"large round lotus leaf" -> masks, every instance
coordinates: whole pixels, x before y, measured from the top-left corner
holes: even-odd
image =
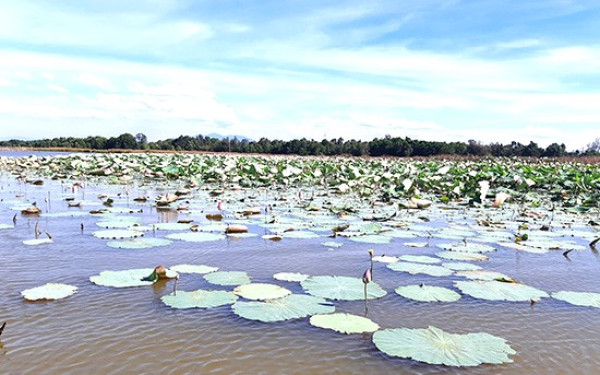
[[[472,264],[468,263],[456,262],[445,262],[441,264],[444,267],[454,271],[463,271],[474,270],[478,270],[482,269],[482,267]]]
[[[355,315],[343,313],[335,313],[333,314],[320,314],[311,316],[310,320],[310,324],[316,327],[333,330],[341,333],[348,334],[368,332],[373,332],[379,330],[379,325],[371,320],[367,318]]]
[[[27,300],[31,301],[42,300],[55,300],[64,298],[76,293],[77,287],[71,285],[58,283],[47,283],[47,284],[37,287],[25,290],[21,292],[22,296]]]
[[[475,298],[490,300],[523,301],[528,301],[532,300],[536,301],[543,297],[549,297],[547,293],[541,290],[523,284],[497,281],[481,281],[456,281],[455,286],[462,291],[462,292]]]
[[[259,235],[255,233],[228,233],[227,235],[228,237],[239,238],[247,238],[256,237]]]
[[[205,242],[216,241],[221,240],[226,238],[226,236],[222,234],[218,234],[201,232],[186,232],[184,233],[175,233],[167,235],[166,238],[176,240],[180,240],[188,242]]]
[[[407,272],[411,274],[420,274],[418,273],[426,274],[432,276],[448,276],[452,274],[452,271],[444,267],[431,265],[414,263],[402,262],[398,262],[396,263],[388,264],[387,267],[395,271]]]
[[[179,265],[176,265],[168,268],[179,273],[188,273],[205,274],[214,272],[218,271],[218,267],[212,267],[204,265],[195,265],[183,264]]]
[[[390,231],[387,231],[381,234],[388,237],[397,238],[401,238],[405,239],[416,238],[418,234],[404,230],[394,230]]]
[[[277,285],[265,283],[251,283],[238,286],[233,290],[233,293],[246,299],[253,300],[265,300],[282,298],[292,293],[287,289]]]
[[[210,283],[218,285],[229,286],[235,285],[236,286],[250,283],[250,278],[246,272],[240,271],[219,271],[203,275],[204,279]]]
[[[161,299],[165,304],[171,307],[180,309],[193,308],[211,308],[235,303],[238,298],[234,293],[225,291],[196,290],[191,292],[179,291],[175,294],[164,295]]]
[[[440,259],[431,257],[430,256],[416,255],[404,255],[399,257],[399,259],[404,261],[411,262],[424,263],[431,264],[440,263],[441,261]]]
[[[486,363],[491,364],[512,363],[513,361],[507,356],[517,353],[507,344],[505,339],[485,333],[451,334],[431,326],[426,329],[411,329],[405,328],[380,330],[374,333],[373,342],[379,350],[389,355],[404,358],[410,358],[414,360],[431,364],[441,364],[449,366],[475,366]]]
[[[49,238],[39,238],[41,239],[37,239],[25,240],[22,242],[24,245],[33,246],[37,246],[37,245],[53,243],[53,240]]]
[[[308,278],[309,276],[310,275],[299,273],[280,272],[273,275],[273,278],[277,280],[283,281],[294,282],[301,282]]]
[[[191,224],[179,223],[155,223],[157,224],[153,224],[154,229],[159,230],[171,231],[188,230],[191,228]]]
[[[144,235],[142,232],[129,230],[105,230],[93,232],[93,235],[98,238],[105,239],[118,239],[133,238],[140,237]]]
[[[581,306],[586,306],[600,308],[600,293],[585,292],[565,291],[560,291],[552,294],[553,298],[567,302],[574,305]]]
[[[440,231],[440,232],[436,234],[436,238],[451,239],[457,239],[470,238],[474,237],[476,234],[475,232],[458,229],[451,229],[445,228]]]
[[[97,222],[96,225],[102,228],[109,229],[128,229],[133,226],[138,225],[134,222],[128,221],[100,221],[102,222]]]
[[[391,242],[391,237],[387,237],[383,235],[361,235],[363,236],[350,237],[350,240],[356,242],[374,244],[386,244]]]
[[[521,244],[519,244],[512,242],[499,242],[498,245],[516,250],[521,251],[527,252],[531,253],[542,254],[549,252],[549,250],[545,249],[538,248],[526,246]]]
[[[98,275],[90,277],[90,281],[98,285],[120,288],[121,287],[128,287],[148,285],[154,284],[152,281],[144,281],[141,279],[148,277],[155,270],[150,268],[146,268],[144,269],[135,269],[119,271],[103,271]]]
[[[459,294],[449,289],[437,286],[419,285],[408,285],[406,286],[401,286],[395,289],[395,292],[403,297],[422,302],[453,302],[461,298]]]
[[[322,298],[313,296],[298,294],[292,294],[279,299],[270,300],[263,302],[251,301],[253,302],[236,302],[232,307],[234,313],[246,319],[267,322],[274,322],[300,318],[316,314],[327,314],[335,311],[335,307]]]
[[[376,262],[387,263],[394,263],[398,262],[399,258],[394,256],[389,256],[384,255],[380,256],[375,256],[371,259]]]
[[[490,259],[488,256],[480,254],[463,253],[459,252],[443,251],[444,252],[439,252],[435,254],[437,256],[441,258],[450,260],[469,261],[482,261]]]
[[[496,248],[485,244],[475,243],[458,243],[454,244],[441,244],[437,246],[444,249],[448,251],[460,252],[469,253],[483,253],[496,251]]]
[[[455,274],[458,276],[466,277],[466,278],[474,280],[485,280],[490,281],[499,279],[508,280],[513,280],[510,277],[502,273],[496,271],[482,270],[465,270],[461,271],[457,271]]]
[[[364,284],[361,278],[357,278],[341,276],[313,276],[301,282],[302,288],[307,292],[312,295],[334,300],[360,300],[364,299]],[[367,286],[367,299],[376,299],[384,296],[388,293],[375,282],[370,282]]]
[[[309,239],[316,238],[320,237],[320,235],[316,233],[308,231],[298,231],[294,230],[294,231],[285,232],[283,235],[284,238],[303,239]]]
[[[115,248],[130,249],[139,249],[155,247],[162,246],[166,246],[172,243],[170,240],[159,238],[139,238],[135,239],[122,241],[111,241],[107,243],[107,246]]]

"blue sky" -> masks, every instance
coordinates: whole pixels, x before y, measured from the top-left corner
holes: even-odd
[[[559,0],[396,1],[287,1],[115,0],[97,1],[3,0],[0,15],[0,139],[34,139],[64,136],[115,136],[125,132],[146,134],[150,140],[211,133],[243,135],[255,139],[336,138],[369,140],[388,135],[428,140],[537,143],[543,147],[553,142],[565,143],[570,150],[580,149],[600,135],[600,2]]]

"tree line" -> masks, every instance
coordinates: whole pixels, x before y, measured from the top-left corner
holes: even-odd
[[[135,135],[125,133],[115,137],[106,138],[99,136],[92,136],[84,138],[64,137],[29,141],[17,140],[0,141],[0,147],[19,148],[51,148],[105,150],[128,149],[135,150],[196,151],[250,153],[312,155],[392,156],[408,157],[413,156],[453,155],[468,156],[498,156],[553,157],[587,155],[600,155],[600,138],[589,144],[586,149],[568,152],[564,144],[552,143],[546,148],[538,146],[534,141],[526,145],[516,142],[507,144],[497,143],[483,144],[472,139],[467,142],[448,142],[416,140],[409,138],[392,137],[387,135],[383,138],[376,138],[370,141],[335,139],[317,141],[304,138],[285,141],[262,138],[258,141],[234,138],[217,138],[200,135],[194,136],[181,136],[149,143],[145,134],[139,133]]]

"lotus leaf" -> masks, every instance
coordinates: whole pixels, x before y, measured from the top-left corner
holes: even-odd
[[[296,282],[301,282],[308,278],[309,276],[310,275],[299,273],[280,272],[273,275],[273,278],[277,280],[283,281]]]
[[[444,259],[463,261],[482,261],[490,259],[488,256],[480,254],[462,253],[458,252],[445,251],[439,252],[434,255]]]
[[[514,280],[506,275],[502,273],[496,271],[482,270],[462,270],[455,273],[458,276],[462,276],[474,280],[485,280],[490,281],[499,279],[506,280]]]
[[[440,263],[441,261],[440,259],[431,257],[430,256],[410,255],[404,255],[399,257],[400,260],[409,262],[424,263],[431,264]]]
[[[294,231],[285,232],[283,235],[284,238],[301,239],[309,239],[316,238],[320,237],[320,235],[316,233],[309,231],[301,231],[303,230],[298,231],[294,230]]]
[[[387,263],[393,263],[398,262],[399,258],[394,256],[389,256],[384,255],[380,256],[375,256],[371,259],[376,262]]]
[[[485,244],[475,243],[458,243],[454,244],[443,244],[437,245],[440,247],[448,251],[460,252],[469,253],[483,253],[496,251],[496,248]]]
[[[130,249],[139,249],[155,247],[162,246],[166,246],[172,243],[170,240],[158,238],[139,238],[135,239],[122,241],[111,241],[107,243],[107,246],[115,248]]]
[[[395,271],[407,272],[411,274],[417,274],[421,273],[426,274],[432,276],[448,276],[452,274],[452,271],[444,267],[424,264],[411,263],[405,262],[398,262],[396,263],[388,264],[387,267]]]
[[[516,250],[521,251],[532,253],[541,254],[547,253],[550,250],[538,248],[523,245],[512,242],[499,242],[498,245]]]
[[[374,244],[386,244],[391,242],[391,237],[387,237],[383,235],[362,235],[360,236],[350,237],[350,240],[356,242]]]
[[[201,232],[186,232],[184,233],[175,233],[167,235],[166,238],[176,240],[181,240],[187,242],[205,242],[216,241],[221,240],[226,238],[226,236],[222,234],[209,233]]]
[[[0,230],[3,229],[10,229],[14,228],[14,225],[6,224],[0,224]]]
[[[25,290],[21,292],[22,296],[28,301],[45,300],[55,300],[64,298],[69,296],[75,293],[78,288],[74,286],[66,284],[58,283],[47,283],[47,284],[37,287]]]
[[[212,267],[204,265],[196,265],[182,264],[180,265],[176,265],[168,268],[179,273],[186,273],[205,274],[214,272],[218,271],[218,267]]]
[[[140,237],[144,235],[142,232],[129,230],[105,230],[93,232],[93,235],[98,238],[105,239],[118,239],[133,238]]]
[[[24,240],[23,243],[24,245],[33,246],[37,246],[37,245],[53,243],[53,240],[49,238],[42,238],[38,239]]]
[[[343,243],[332,241],[329,241],[321,243],[322,246],[324,246],[332,248],[338,248],[344,245],[343,244]]]
[[[232,307],[234,313],[246,319],[267,322],[274,322],[300,318],[316,314],[327,314],[335,311],[335,307],[322,298],[308,295],[298,294],[292,294],[282,298],[260,302],[256,301],[248,302],[236,302]]]
[[[173,231],[179,231],[188,230],[191,228],[191,224],[181,223],[155,223],[157,224],[153,224],[154,229],[158,230]]]
[[[491,364],[512,363],[512,359],[507,356],[517,353],[502,338],[485,333],[471,333],[463,335],[448,333],[438,328],[431,326],[426,329],[411,329],[405,328],[380,330],[374,333],[373,342],[379,350],[389,355],[404,358],[410,358],[414,360],[431,364],[440,364],[450,366],[475,366],[486,363]]]
[[[155,270],[150,268],[146,268],[144,269],[136,269],[117,271],[103,271],[98,275],[90,277],[90,281],[98,285],[120,288],[123,287],[129,287],[150,285],[154,282],[150,281],[141,280],[151,274]]]
[[[586,306],[600,308],[600,293],[586,292],[564,291],[560,291],[555,293],[552,293],[552,297],[559,300],[567,302],[574,305],[581,306]]]
[[[237,295],[246,299],[253,300],[265,300],[282,298],[292,293],[287,289],[277,285],[265,283],[251,283],[238,286],[232,292]]]
[[[362,279],[342,276],[312,276],[301,282],[302,288],[307,292],[312,295],[334,300],[345,300],[347,301],[364,299],[364,285]],[[370,282],[367,286],[367,299],[376,299],[384,296],[388,293],[375,282]]]
[[[246,284],[250,283],[250,278],[246,272],[240,271],[219,271],[210,273],[203,276],[206,281],[213,284],[225,286],[234,286]]]
[[[403,297],[422,302],[453,302],[460,299],[460,295],[454,291],[449,289],[437,286],[421,285],[408,285],[406,286],[401,286],[395,289],[395,292]]]
[[[424,248],[429,246],[429,243],[425,242],[408,242],[404,243],[405,246],[419,248]]]
[[[388,237],[397,238],[410,239],[418,237],[417,236],[417,234],[411,231],[412,232],[410,232],[406,230],[391,230],[393,231],[388,231],[381,234]]]
[[[343,313],[334,313],[332,314],[320,314],[311,316],[310,320],[310,324],[316,327],[333,330],[341,333],[348,334],[368,332],[373,332],[379,330],[379,325],[366,317]]]
[[[161,299],[165,304],[173,308],[181,309],[192,308],[211,308],[235,303],[238,298],[234,293],[225,291],[196,290],[191,292],[179,291],[175,294],[164,295]]]
[[[97,226],[102,228],[109,229],[129,229],[133,226],[138,224],[136,222],[126,221],[102,221],[96,223]]]
[[[456,271],[478,270],[482,268],[482,267],[472,264],[468,263],[456,262],[444,262],[446,263],[442,263],[442,266],[451,270]]]
[[[493,300],[520,301],[528,301],[532,300],[536,301],[544,297],[549,297],[547,293],[533,287],[518,283],[511,283],[496,281],[456,281],[454,285],[464,293],[478,299]]]

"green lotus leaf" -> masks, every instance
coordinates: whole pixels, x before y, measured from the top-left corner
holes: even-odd
[[[175,223],[156,223],[152,225],[156,230],[175,231],[181,231],[188,230],[190,229],[192,225],[191,224],[179,223]]]
[[[222,234],[209,233],[201,232],[186,232],[184,233],[175,233],[167,235],[166,238],[176,240],[181,240],[187,242],[205,242],[216,241],[221,240],[226,238],[226,236]]]
[[[301,282],[308,278],[309,276],[310,275],[299,273],[280,272],[273,275],[273,278],[277,280],[283,281],[294,282]]]
[[[103,221],[95,223],[97,226],[102,228],[109,229],[129,229],[133,226],[137,225],[137,223],[136,222],[126,221]]]
[[[99,231],[93,232],[93,235],[98,238],[105,239],[118,239],[133,238],[140,237],[144,235],[142,232],[129,230],[103,230]]]
[[[161,299],[165,304],[173,308],[181,309],[192,308],[211,308],[235,303],[238,298],[234,293],[225,291],[196,290],[191,292],[183,291],[179,291],[175,294],[164,295]]]
[[[387,263],[394,263],[398,262],[399,258],[394,256],[389,256],[384,255],[380,256],[375,256],[371,259],[376,262]]]
[[[389,355],[404,358],[408,358],[425,363],[452,366],[476,366],[482,364],[497,364],[514,362],[507,356],[517,353],[507,344],[505,339],[485,333],[471,333],[463,335],[448,333],[438,328],[431,326],[426,329],[411,329],[405,328],[380,330],[374,333],[373,342],[379,350]]]
[[[467,261],[482,261],[490,259],[488,256],[480,254],[462,253],[458,252],[444,251],[443,252],[439,252],[435,254],[437,256],[441,258],[450,260]]]
[[[298,230],[298,231],[294,230],[294,231],[285,232],[283,235],[284,238],[301,239],[309,239],[316,238],[320,237],[320,235],[316,233],[309,231]]]
[[[483,253],[496,251],[496,248],[489,245],[477,243],[458,243],[454,244],[441,244],[437,246],[444,249],[444,250],[457,252],[472,253]]]
[[[391,242],[391,237],[382,235],[362,235],[360,236],[350,237],[350,240],[356,242],[374,244],[386,244]]]
[[[136,239],[121,241],[111,241],[107,243],[107,246],[115,248],[130,249],[139,249],[170,245],[172,243],[170,240],[159,238],[136,238]]]
[[[420,248],[424,248],[429,246],[429,243],[427,242],[405,242],[404,245],[410,247]]]
[[[53,243],[53,240],[49,238],[42,238],[38,239],[24,240],[22,243],[25,245],[31,246],[35,246],[45,244]]]
[[[544,297],[550,297],[547,293],[533,287],[518,283],[511,283],[496,281],[456,281],[455,286],[462,292],[475,298],[490,300],[523,301],[528,301],[532,300],[536,301]]]
[[[302,288],[311,295],[334,300],[344,300],[348,301],[364,299],[364,285],[361,278],[357,278],[341,276],[312,276],[301,282]],[[384,296],[388,293],[375,282],[370,282],[367,286],[367,299],[376,299]]]
[[[153,284],[153,281],[143,281],[142,279],[153,273],[154,269],[148,268],[142,269],[134,269],[118,271],[103,271],[98,275],[90,277],[90,281],[97,285],[120,288],[123,287],[129,287],[149,285]]]
[[[482,267],[472,264],[468,263],[456,262],[445,262],[441,264],[444,267],[454,271],[463,271],[474,270],[478,270],[482,269]]]
[[[228,237],[241,238],[247,238],[256,237],[259,235],[255,233],[228,233],[227,235]]]
[[[282,298],[292,293],[287,289],[277,285],[265,283],[251,283],[238,286],[233,290],[233,293],[246,299],[253,300],[265,300]]]
[[[390,231],[387,231],[381,234],[388,237],[396,238],[409,239],[410,239],[418,237],[417,233],[411,232],[413,231],[403,230],[394,230]]]
[[[498,245],[516,250],[521,251],[527,252],[531,253],[542,254],[549,252],[549,250],[545,249],[538,248],[522,245],[524,244],[519,244],[512,242],[499,242]]]
[[[379,325],[371,320],[365,317],[344,313],[335,313],[331,314],[320,314],[311,316],[310,323],[313,326],[326,329],[330,329],[345,334],[350,334],[368,332],[373,332],[379,330]]]
[[[432,276],[448,276],[452,274],[452,271],[444,267],[431,265],[414,263],[402,262],[398,262],[396,263],[388,264],[387,267],[392,270],[396,271],[407,272],[411,274],[420,274],[418,273],[426,274]]]
[[[430,256],[410,255],[404,255],[399,257],[399,260],[410,262],[423,263],[431,264],[440,263],[441,261],[440,259],[431,257]]]
[[[512,278],[502,273],[496,271],[484,270],[462,270],[455,272],[455,275],[465,277],[472,280],[485,280],[490,281],[499,279],[508,280],[512,280]]]
[[[567,302],[568,303],[579,306],[584,306],[600,308],[600,293],[586,292],[564,291],[560,291],[552,294],[552,298]]]
[[[8,224],[2,224],[4,223],[0,224],[0,230],[5,229],[10,229],[14,228],[14,225]]]
[[[324,246],[332,248],[338,248],[344,245],[343,244],[343,243],[332,241],[329,241],[321,243],[322,246]]]
[[[182,264],[180,265],[176,265],[168,268],[179,273],[186,273],[205,274],[214,272],[218,271],[218,267],[212,267],[204,265],[196,265]]]
[[[335,311],[335,307],[323,298],[308,295],[296,294],[292,294],[282,298],[260,302],[256,301],[248,302],[236,302],[232,307],[235,314],[246,319],[267,322],[275,322],[293,319],[297,319],[316,314],[327,314]]]
[[[240,271],[218,271],[203,275],[204,279],[210,283],[218,285],[227,286],[234,286],[246,284],[250,283],[250,278],[246,272]]]
[[[443,287],[424,285],[409,285],[405,286],[401,286],[395,289],[396,293],[406,298],[422,302],[453,302],[460,299],[460,295],[454,291]]]
[[[47,283],[47,284],[37,287],[25,290],[21,292],[22,296],[28,301],[45,300],[55,300],[64,298],[69,296],[75,293],[78,288],[74,286],[66,284],[58,283]]]

